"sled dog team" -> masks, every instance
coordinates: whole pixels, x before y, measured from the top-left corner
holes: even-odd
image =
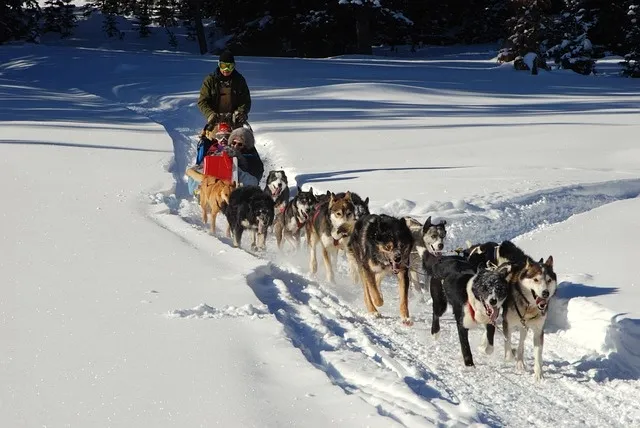
[[[450,304],[454,315],[465,366],[474,366],[468,335],[469,329],[482,326],[485,333],[479,350],[490,355],[493,351],[496,322],[501,310],[505,358],[516,362],[517,368],[524,369],[524,342],[529,328],[533,333],[534,355],[534,375],[537,381],[542,378],[542,351],[544,340],[543,329],[550,299],[555,295],[557,284],[552,257],[535,261],[510,241],[470,245],[456,255],[443,255],[447,222],[432,223],[430,216],[423,225],[411,217],[399,218],[383,214],[370,214],[368,206],[369,198],[363,199],[354,192],[314,194],[312,187],[305,191],[298,187],[296,195],[290,199],[288,181],[285,171],[270,171],[264,188],[253,186],[236,187],[233,183],[210,177],[203,177],[200,196],[203,220],[206,225],[211,211],[211,232],[215,230],[216,215],[222,211],[228,219],[227,237],[232,237],[234,246],[239,248],[244,230],[252,232],[251,250],[265,250],[267,231],[272,226],[278,247],[282,249],[286,241],[299,250],[302,232],[306,236],[310,271],[315,274],[317,270],[316,249],[320,247],[328,281],[334,282],[334,266],[340,251],[346,255],[353,281],[363,285],[365,305],[369,313],[379,317],[378,308],[384,304],[380,282],[388,275],[395,275],[398,280],[401,321],[408,326],[412,324],[408,308],[408,295],[410,283],[418,291],[429,290],[433,307],[431,333],[437,338],[440,331],[440,318]],[[512,349],[511,334],[514,330],[520,333],[517,349]]]

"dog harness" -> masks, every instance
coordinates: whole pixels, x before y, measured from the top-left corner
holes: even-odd
[[[320,213],[320,207],[327,202],[323,202],[316,204],[316,209],[313,217],[312,218],[312,223],[314,223]],[[337,241],[334,237],[333,239],[333,243],[335,247],[338,247],[340,243],[338,239]]]
[[[469,312],[470,315],[473,322],[477,323],[476,319],[475,318],[475,311],[473,307],[469,301],[467,301],[467,305]]]
[[[535,320],[537,318],[541,316],[541,315],[540,311],[536,308],[537,310],[537,314],[533,317],[529,319],[525,319],[525,318],[521,313],[519,309],[517,301],[514,301],[514,306],[515,308],[521,323],[525,328],[526,326],[526,322],[529,321]],[[522,291],[518,285],[516,288],[519,293],[525,301],[526,303],[525,314],[527,313],[526,312],[529,307],[529,302],[525,295],[522,292]]]

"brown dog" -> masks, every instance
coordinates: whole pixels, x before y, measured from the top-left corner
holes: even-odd
[[[211,210],[211,232],[214,233],[216,220],[218,214],[229,202],[230,193],[236,188],[236,184],[237,183],[219,179],[211,176],[205,176],[202,180],[200,187],[200,203],[202,210],[202,220],[204,224],[207,224],[208,218],[208,210]]]

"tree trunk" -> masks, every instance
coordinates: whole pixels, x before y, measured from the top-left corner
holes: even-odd
[[[196,36],[198,41],[201,55],[207,54],[208,50],[206,37],[202,21],[202,17],[201,10],[202,0],[190,0],[196,32]]]
[[[372,53],[372,40],[370,28],[370,8],[366,6],[356,6],[355,9],[356,26],[357,46],[357,53],[371,55]]]

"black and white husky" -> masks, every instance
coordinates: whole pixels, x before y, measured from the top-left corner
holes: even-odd
[[[299,248],[301,231],[309,220],[312,213],[316,208],[317,199],[313,192],[313,187],[307,191],[303,191],[298,185],[296,196],[287,203],[283,212],[277,214],[274,223],[274,232],[278,247],[282,248],[284,238],[294,246],[296,250]]]
[[[446,256],[439,259],[432,265],[433,279],[430,283],[430,291],[433,307],[433,315],[431,333],[436,339],[440,331],[440,318],[447,309],[447,304],[451,305],[457,328],[464,362],[466,366],[474,366],[472,354],[468,338],[468,329],[484,325],[486,329],[481,348],[486,353],[490,355],[493,351],[493,341],[495,333],[495,324],[502,306],[508,295],[508,280],[512,268],[510,264],[504,264],[493,270],[482,268],[476,271],[464,258],[456,256]]]
[[[497,258],[500,263],[506,262],[514,264],[515,268],[510,283],[510,290],[507,300],[504,305],[503,322],[503,332],[505,339],[505,358],[512,361],[515,356],[517,369],[524,370],[524,342],[529,329],[533,331],[534,358],[534,376],[536,380],[542,380],[542,355],[544,340],[544,326],[546,319],[550,300],[555,294],[557,287],[557,277],[553,269],[553,257],[549,256],[546,261],[540,260],[536,262],[510,241],[504,241],[497,247]],[[511,332],[515,329],[519,330],[519,342],[517,350],[513,350],[511,344]]]
[[[431,216],[429,216],[423,225],[417,220],[411,217],[403,217],[412,234],[414,241],[414,248],[411,254],[410,261],[410,269],[409,274],[411,283],[416,291],[425,292],[428,287],[430,272],[424,269],[422,262],[427,253],[435,259],[439,258],[444,247],[444,240],[446,237],[446,220],[436,224],[431,223]],[[421,273],[424,280],[420,281]]]
[[[271,170],[267,177],[264,192],[270,196],[274,202],[276,213],[280,212],[280,213],[284,212],[285,207],[289,200],[290,196],[290,191],[288,185],[288,179],[284,170]]]
[[[229,201],[225,210],[225,214],[229,223],[229,227],[227,231],[228,236],[232,235],[234,247],[240,247],[244,230],[248,230],[252,232],[252,239],[251,250],[266,250],[267,229],[272,225],[274,218],[274,204],[272,199],[268,197],[260,187],[256,186],[243,186],[237,188],[230,194]]]

